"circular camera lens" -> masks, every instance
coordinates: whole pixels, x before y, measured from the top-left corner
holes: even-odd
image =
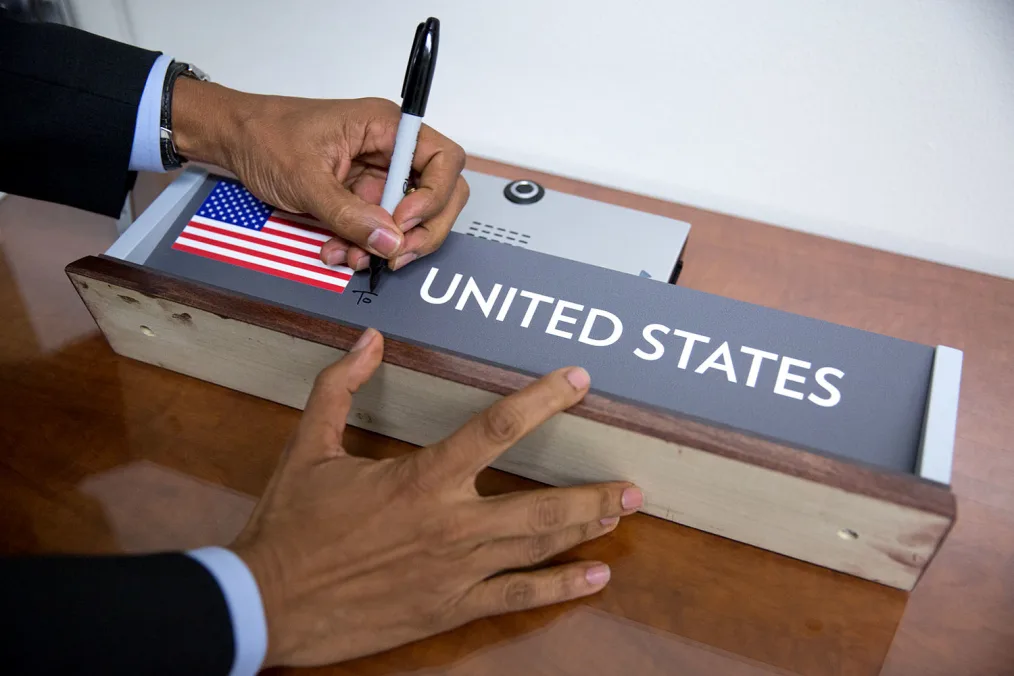
[[[544,196],[545,192],[544,188],[535,182],[528,180],[518,180],[510,183],[505,187],[504,192],[505,197],[510,201],[516,204],[531,204],[537,202]]]

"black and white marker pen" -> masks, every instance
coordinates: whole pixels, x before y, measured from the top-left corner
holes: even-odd
[[[431,17],[418,25],[405,74],[401,95],[403,100],[401,108],[402,112],[397,132],[395,144],[380,206],[392,214],[408,190],[408,181],[415,152],[418,136],[426,106],[435,69],[439,37],[439,20]],[[386,260],[378,256],[370,256],[370,291],[375,291],[380,275],[386,264]]]

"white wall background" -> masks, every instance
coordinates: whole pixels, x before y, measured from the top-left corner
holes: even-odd
[[[398,96],[415,24],[431,14],[442,20],[439,60],[427,121],[474,154],[963,267],[1014,278],[1014,3],[1009,0],[840,0],[722,1],[654,0],[370,1],[302,0],[76,0],[81,27],[194,61],[221,83],[249,91],[319,97]]]

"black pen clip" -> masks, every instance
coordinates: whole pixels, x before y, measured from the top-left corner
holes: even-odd
[[[408,62],[403,80],[403,84],[400,95],[404,100],[406,93],[410,77],[414,75],[415,65],[418,61],[422,45],[423,34],[425,23],[421,21],[417,27],[412,45]]]
[[[424,115],[434,75],[438,49],[440,23],[437,18],[431,17],[424,22],[418,24],[405,73],[401,94],[402,98],[402,112],[422,117]]]

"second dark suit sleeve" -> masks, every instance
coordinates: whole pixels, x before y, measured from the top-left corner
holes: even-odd
[[[25,23],[6,17],[0,9],[0,191],[68,205],[117,218],[137,175],[128,168],[139,101],[149,72],[159,54],[62,25]]]
[[[234,638],[228,607],[218,584],[205,567],[187,555],[174,553],[139,556],[115,556],[93,557],[57,556],[0,559],[0,663],[7,674],[54,674],[91,673],[115,676],[121,674],[183,674],[223,676],[229,673],[234,657]]]

